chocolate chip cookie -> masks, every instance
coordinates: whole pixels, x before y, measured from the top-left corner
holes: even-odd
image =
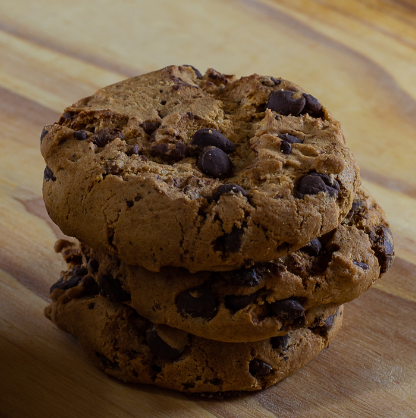
[[[128,265],[114,256],[105,255],[82,244],[76,264],[70,262],[78,247],[70,243],[58,245],[69,265],[68,280],[73,276],[81,280],[78,270],[82,267],[84,275],[93,276],[102,295],[114,301],[125,302],[134,308],[138,313],[156,324],[165,324],[205,338],[227,342],[239,342],[258,341],[273,336],[286,334],[290,330],[321,323],[340,305],[356,298],[369,288],[392,264],[394,256],[393,241],[387,220],[382,209],[364,189],[360,188],[356,195],[351,211],[341,224],[333,231],[311,242],[305,247],[274,262],[258,263],[250,268],[224,272],[199,272],[193,274],[182,268],[162,268],[159,273],[150,272],[141,267]]]
[[[304,328],[291,332],[286,335],[252,343],[225,343],[207,340],[164,325],[155,325],[137,314],[133,309],[119,302],[112,302],[107,298],[89,295],[92,290],[84,279],[77,286],[66,289],[55,288],[52,294],[52,304],[45,309],[45,315],[62,330],[76,336],[95,364],[110,375],[126,382],[151,384],[180,391],[192,393],[212,393],[236,391],[252,391],[264,389],[288,376],[311,360],[332,341],[341,326],[342,318],[342,307],[320,327]]]
[[[151,271],[159,271],[162,266],[184,267],[192,272],[207,270],[225,271],[277,259],[302,247],[312,240],[335,229],[348,213],[360,182],[358,165],[346,145],[340,125],[318,100],[290,81],[256,74],[238,79],[209,68],[204,76],[191,66],[171,66],[108,86],[68,107],[55,125],[46,125],[41,136],[41,151],[47,165],[44,172],[43,194],[49,215],[65,234],[73,236],[102,252],[116,255],[129,264],[139,265]]]

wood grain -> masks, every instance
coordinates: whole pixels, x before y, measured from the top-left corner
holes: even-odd
[[[411,0],[185,0],[179,3],[166,0],[83,1],[59,2],[48,0],[3,0],[0,15],[0,319],[0,417],[7,417],[267,417],[416,417],[416,117],[416,4]],[[56,120],[64,107],[104,86],[124,78],[172,64],[189,63],[202,70],[212,66],[223,72],[247,75],[254,72],[285,77],[298,83],[322,100],[342,123],[348,143],[360,164],[363,181],[386,211],[391,223],[398,255],[393,268],[375,287],[346,307],[345,324],[336,341],[307,366],[276,386],[263,392],[221,402],[205,400],[151,387],[126,385],[106,376],[90,364],[75,339],[59,331],[43,317],[43,308],[47,305],[49,285],[57,279],[63,263],[53,251],[53,244],[61,232],[48,218],[41,195],[41,186],[44,163],[39,152],[39,136],[43,126]]]

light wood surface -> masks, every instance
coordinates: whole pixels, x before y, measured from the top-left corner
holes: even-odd
[[[0,417],[7,417],[330,417],[416,417],[416,20],[416,3],[412,0],[186,0],[179,1],[159,0],[73,0],[69,1],[49,0],[2,0],[0,6]],[[373,289],[346,306],[344,324],[336,341],[307,366],[276,386],[263,392],[225,401],[207,401],[152,387],[126,385],[108,377],[89,363],[75,339],[59,331],[43,317],[43,308],[48,304],[48,289],[64,266],[52,247],[60,232],[47,216],[40,193],[44,163],[39,152],[39,136],[43,125],[55,122],[65,106],[107,84],[170,64],[191,64],[203,71],[209,67],[241,76],[254,72],[287,78],[299,84],[319,98],[342,123],[348,143],[360,164],[363,181],[384,208],[391,222],[397,255],[393,268]]]

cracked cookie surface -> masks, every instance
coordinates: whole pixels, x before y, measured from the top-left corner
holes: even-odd
[[[342,323],[342,307],[320,327],[306,328],[291,332],[284,336],[253,343],[225,343],[207,340],[164,325],[155,325],[138,315],[133,309],[122,303],[114,302],[101,296],[88,295],[92,289],[82,282],[76,286],[65,290],[57,288],[52,292],[52,304],[45,308],[45,315],[62,330],[77,337],[81,345],[96,365],[110,375],[126,382],[151,384],[189,393],[225,393],[240,391],[254,391],[263,389],[285,378],[310,361],[333,340]]]
[[[334,229],[347,214],[360,181],[358,167],[345,142],[340,125],[316,99],[289,81],[255,74],[238,79],[210,69],[203,76],[188,66],[171,66],[146,74],[106,87],[68,107],[55,125],[45,126],[41,136],[41,151],[47,165],[44,175],[43,194],[49,215],[65,234],[75,237],[100,251],[117,255],[126,262],[157,272],[162,266],[184,267],[193,272],[204,270],[230,270],[264,261],[273,260],[300,248],[313,239]]]
[[[250,268],[224,272],[205,272],[191,273],[181,268],[162,268],[160,272],[150,272],[141,267],[128,265],[116,257],[103,254],[87,246],[63,241],[58,243],[57,250],[61,252],[69,267],[64,281],[81,280],[81,276],[91,276],[100,292],[114,301],[125,302],[135,309],[138,313],[156,324],[165,324],[208,339],[230,342],[258,341],[269,337],[286,334],[290,330],[323,323],[339,306],[356,298],[364,292],[388,270],[394,260],[394,247],[389,225],[382,209],[364,188],[360,188],[355,197],[351,211],[340,225],[333,231],[311,242],[305,247],[274,262],[258,263]],[[73,261],[74,253],[78,258]]]

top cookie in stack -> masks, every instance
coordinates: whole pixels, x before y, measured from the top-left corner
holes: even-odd
[[[280,258],[305,246],[311,241],[337,228],[350,210],[360,182],[358,165],[345,143],[340,125],[316,99],[290,81],[257,75],[237,79],[209,69],[203,77],[194,67],[184,65],[169,67],[106,87],[67,108],[56,125],[45,126],[41,139],[41,152],[47,164],[44,175],[44,198],[49,215],[65,234],[74,236],[96,250],[116,256],[129,265],[137,265],[154,272],[165,266],[182,267],[192,272],[233,270]]]

